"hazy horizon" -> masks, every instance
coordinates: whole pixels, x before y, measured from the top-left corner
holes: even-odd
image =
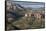
[[[45,3],[41,2],[20,2],[22,1],[18,2],[16,1],[12,3],[14,3],[19,4],[24,7],[27,8],[36,8],[45,7]]]

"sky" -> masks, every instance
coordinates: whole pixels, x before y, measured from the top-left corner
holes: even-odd
[[[26,8],[37,8],[44,7],[44,3],[42,2],[12,2],[15,3],[20,4],[22,6]]]

